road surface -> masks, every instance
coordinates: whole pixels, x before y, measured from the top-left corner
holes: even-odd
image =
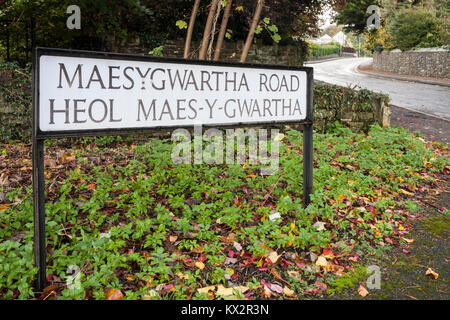
[[[450,120],[450,89],[449,87],[396,80],[392,80],[384,78],[378,78],[360,73],[356,70],[357,65],[371,63],[372,58],[343,58],[321,62],[307,63],[306,66],[314,67],[314,79],[337,85],[346,86],[357,86],[377,92],[381,92],[390,96],[392,105],[427,114]]]

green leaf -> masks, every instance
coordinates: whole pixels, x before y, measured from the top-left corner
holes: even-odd
[[[276,33],[277,34],[272,35],[273,42],[274,40],[277,44],[281,39],[281,36],[280,35]]]
[[[278,31],[278,29],[276,25],[271,25],[267,27],[269,31],[274,32],[272,33],[277,33]]]
[[[179,27],[180,30],[187,28],[187,23],[183,20],[179,20],[176,22],[176,26]]]

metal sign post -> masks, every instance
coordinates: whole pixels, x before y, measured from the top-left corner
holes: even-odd
[[[135,55],[43,48],[36,48],[33,53],[33,190],[34,212],[34,260],[39,269],[36,284],[37,291],[42,291],[46,285],[45,185],[44,166],[44,139],[87,136],[132,134],[193,127],[200,124],[206,127],[257,127],[285,124],[301,124],[303,128],[303,199],[305,207],[309,204],[313,186],[313,68],[169,59]]]

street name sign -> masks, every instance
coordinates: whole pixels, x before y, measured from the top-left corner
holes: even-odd
[[[35,262],[38,267],[37,288],[42,291],[46,283],[46,274],[44,172],[44,140],[52,138],[75,137],[99,135],[115,135],[181,128],[189,128],[199,125],[209,127],[244,126],[257,126],[294,123],[303,125],[303,198],[305,206],[309,204],[312,191],[313,73],[312,68],[216,62],[158,58],[149,56],[43,48],[35,48],[33,57],[33,177]]]

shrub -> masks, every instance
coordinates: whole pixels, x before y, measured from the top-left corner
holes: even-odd
[[[31,66],[30,64],[23,68],[14,63],[0,62],[0,141],[17,140],[25,141],[30,139],[31,135],[31,121],[32,116],[31,109]]]
[[[437,47],[442,45],[441,32],[438,21],[434,13],[423,9],[408,8],[400,10],[394,17],[389,27],[389,30],[392,36],[394,45],[403,51],[415,48]]]
[[[319,57],[334,54],[339,54],[340,52],[340,47],[339,43],[333,43],[324,45],[320,45],[315,43],[308,43],[309,47],[310,56],[315,57]]]

